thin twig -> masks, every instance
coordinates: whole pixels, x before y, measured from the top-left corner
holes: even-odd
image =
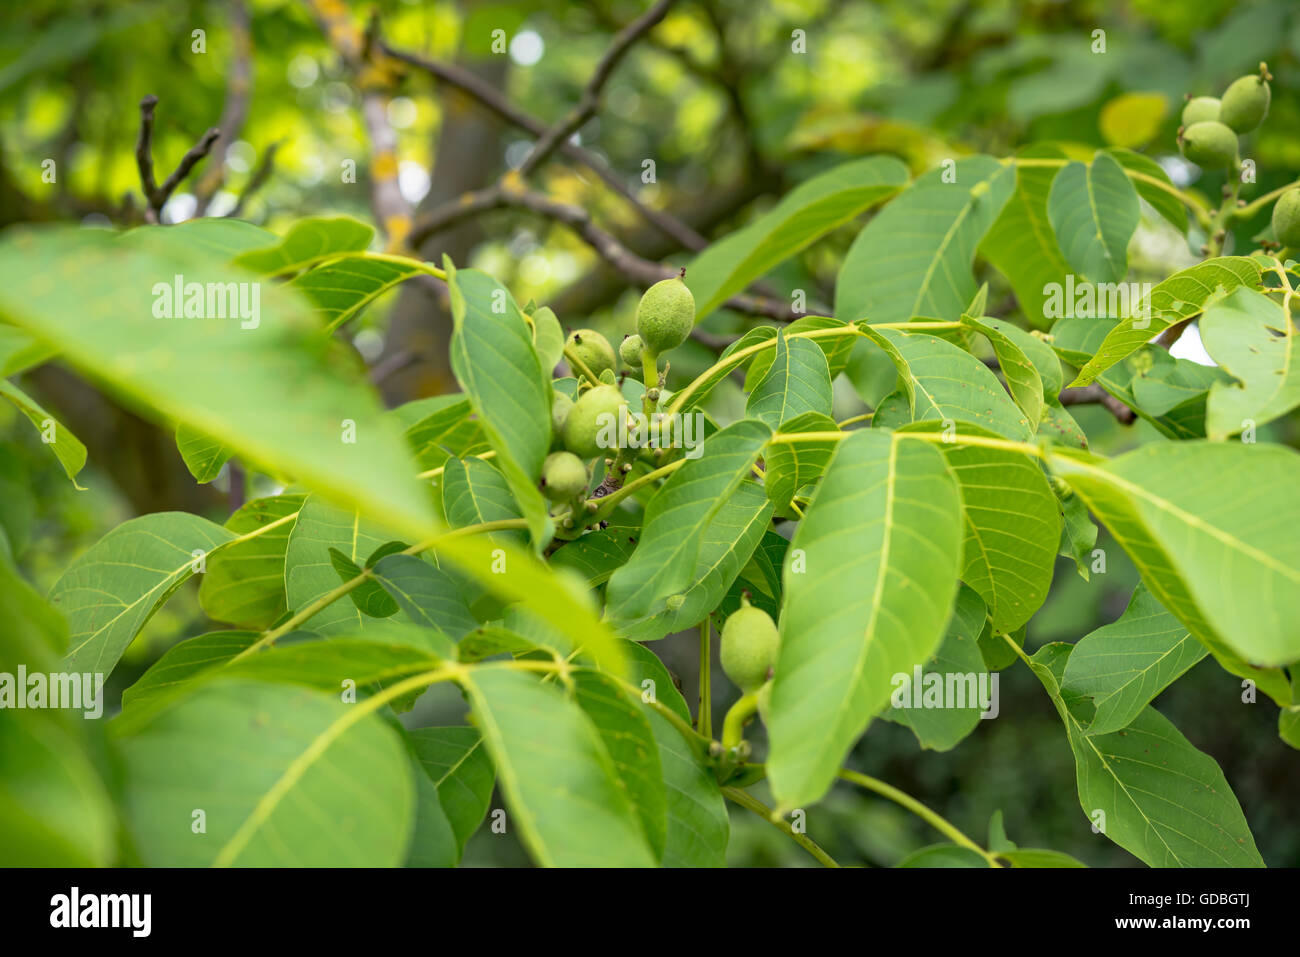
[[[426,72],[436,81],[459,90],[504,121],[537,137],[545,135],[548,128],[544,122],[524,112],[511,103],[495,88],[471,72],[457,66],[440,62],[411,51],[400,49],[381,41],[376,45],[386,56]],[[705,248],[709,242],[689,225],[665,211],[652,208],[642,203],[614,170],[599,157],[566,138],[556,147],[561,155],[587,168],[637,211],[641,217],[684,248],[695,251]]]
[[[1107,392],[1097,382],[1086,386],[1063,389],[1058,397],[1063,406],[1086,404],[1100,404],[1110,412],[1122,424],[1128,425],[1136,421],[1137,415],[1130,407]]]
[[[411,232],[411,241],[415,246],[432,234],[481,213],[502,208],[526,209],[570,228],[607,263],[630,281],[645,286],[678,275],[679,269],[642,258],[625,246],[614,236],[594,223],[589,213],[581,207],[556,201],[544,194],[522,186],[517,177],[508,177],[503,183],[467,194],[418,218]],[[790,322],[803,316],[779,299],[739,293],[727,300],[724,306],[739,312]]]
[[[145,214],[146,222],[160,223],[162,209],[176,188],[189,174],[196,164],[208,154],[219,134],[218,128],[210,128],[198,142],[186,152],[175,169],[160,186],[156,185],[152,154],[154,112],[159,98],[150,93],[140,101],[141,121],[136,153],[142,188],[147,202]]]
[[[633,43],[663,19],[674,0],[658,0],[649,10],[618,33],[610,47],[601,59],[583,91],[579,103],[569,115],[549,128],[541,137],[519,167],[519,176],[526,177],[546,160],[558,147],[560,143],[567,140],[596,113],[604,86]]]

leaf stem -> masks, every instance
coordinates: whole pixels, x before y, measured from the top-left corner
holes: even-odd
[[[728,751],[740,745],[743,740],[743,733],[744,723],[757,711],[757,693],[752,692],[743,695],[735,702],[727,712],[724,719],[721,741],[722,747]]]
[[[1300,179],[1283,186],[1260,196],[1245,205],[1232,211],[1233,217],[1238,220],[1248,219],[1264,206],[1278,198],[1289,190],[1300,186]]]
[[[373,577],[373,568],[364,568],[360,574],[334,588],[299,611],[278,627],[265,631],[256,641],[230,659],[229,663],[239,661],[272,644],[281,637],[290,632],[334,602],[349,593],[365,581]],[[466,535],[508,529],[527,528],[527,521],[521,518],[496,520],[451,530],[403,550],[401,554],[416,555],[436,546],[441,542]]]
[[[417,474],[416,479],[431,479],[443,474],[446,466],[442,466]],[[489,450],[475,455],[474,457],[482,459],[489,459],[496,456],[496,450]]]
[[[979,854],[993,867],[1001,867],[995,856],[967,837],[963,832],[940,815],[910,795],[880,780],[861,773],[847,769],[841,769],[837,776],[895,802],[918,816],[955,843]]]
[[[893,439],[913,439],[939,444],[978,446],[1019,452],[1043,459],[1045,453],[1039,445],[987,436],[948,434],[940,432],[911,432],[893,431]],[[777,443],[820,442],[843,440],[853,433],[824,431],[790,433],[774,433],[768,444]]]
[[[776,337],[738,350],[720,359],[674,395],[666,413],[669,417],[681,412],[688,399],[709,379],[727,372],[743,363],[747,358],[767,349],[775,347]],[[856,322],[843,326],[784,333],[786,339],[795,338],[820,339],[863,335]],[[884,328],[911,331],[940,330],[962,328],[961,322],[931,321],[874,323],[865,323],[876,329]],[[831,318],[809,316],[808,318]]]
[[[795,832],[789,823],[781,818],[773,819],[771,809],[745,792],[736,788],[724,786],[720,789],[726,798],[736,804],[749,810],[780,830],[792,839],[824,866],[837,869],[841,866],[817,844],[805,835]]]

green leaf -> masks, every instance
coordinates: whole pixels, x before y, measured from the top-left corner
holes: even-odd
[[[663,867],[724,867],[730,822],[725,802],[714,774],[683,737],[680,731],[655,709],[647,712],[659,751],[666,793],[667,830],[662,863]],[[688,723],[692,719],[686,704],[661,661],[645,646],[626,641],[624,645],[630,664],[630,678],[642,691],[643,698],[649,694]]]
[[[1193,747],[1157,710],[1147,707],[1123,730],[1105,734],[1086,734],[1089,703],[1060,690],[1060,682],[1072,647],[1058,643],[1046,645],[1030,659],[1032,669],[1048,691],[1063,721],[1075,760],[1079,799],[1085,814],[1113,841],[1153,867],[1181,867],[1264,866],[1237,800],[1216,761]]]
[[[426,868],[453,867],[458,864],[463,848],[457,840],[447,815],[442,806],[438,788],[421,764],[408,732],[404,737],[410,757],[415,788],[415,819],[412,837],[404,866]]]
[[[348,592],[348,597],[358,610],[370,618],[387,618],[397,613],[399,606],[395,599],[373,578],[366,578]],[[362,568],[336,548],[330,547],[328,551],[331,565],[337,575],[340,584],[346,584],[362,575]]]
[[[1091,735],[1121,730],[1125,727],[1168,686],[1205,656],[1206,650],[1173,615],[1160,604],[1145,586],[1139,584],[1122,616],[1117,620],[1088,634],[1075,645],[1064,670],[1062,682],[1063,691],[1092,699],[1097,712],[1086,730]]]
[[[1263,294],[1247,288],[1239,288],[1208,307],[1199,322],[1202,343],[1210,356],[1239,382],[1216,382],[1212,387],[1207,406],[1207,428],[1210,439],[1222,439],[1248,428],[1265,424],[1300,406],[1300,360],[1297,356],[1295,328],[1278,303]]]
[[[633,526],[612,525],[608,528],[595,530],[563,545],[550,556],[550,563],[553,568],[570,569],[583,577],[588,587],[595,588],[605,583],[617,568],[626,562],[634,550],[640,528]]]
[[[1033,437],[1034,429],[1026,415],[1016,406],[994,374],[979,360],[961,348],[935,336],[922,333],[908,333],[862,325],[863,333],[887,354],[897,369],[910,407],[912,421],[945,420],[970,422],[1007,437],[1024,441]]]
[[[765,475],[764,484],[766,493],[779,512],[787,512],[798,491],[819,479],[831,457],[837,444],[835,440],[830,441],[778,443],[768,450],[764,458]],[[839,432],[839,427],[831,417],[818,412],[809,412],[794,417],[782,424],[781,431],[786,433],[809,432]]]
[[[234,544],[209,556],[206,570],[199,588],[199,602],[205,613],[216,620],[258,630],[270,628],[288,610],[285,585],[285,558],[289,540],[298,513],[307,497],[298,492],[251,500],[226,520],[225,527],[237,535],[243,535],[265,527],[276,521],[285,520],[283,524],[254,538]]]
[[[1050,324],[1043,316],[1048,287],[1054,284],[1063,284],[1070,268],[1060,249],[1047,212],[1048,197],[1059,168],[1016,165],[1016,188],[980,244],[979,251],[1010,282],[1022,312],[1031,325],[1042,328]],[[1048,143],[1028,147],[1018,153],[1018,159],[1064,158],[1064,152]]]
[[[331,549],[336,549],[354,565],[360,566],[375,549],[394,538],[390,531],[366,521],[356,513],[338,508],[312,494],[302,505],[287,544],[285,559],[287,609],[297,612],[339,587],[340,579],[330,555]],[[346,599],[333,602],[314,615],[307,624],[311,629],[325,635],[357,631],[375,620],[365,615],[355,603]]]
[[[258,681],[220,679],[158,711],[118,743],[126,771],[125,812],[143,863],[149,866],[331,866],[392,867],[403,862],[412,830],[414,788],[409,759],[397,733],[360,704],[345,704],[335,696]],[[203,811],[205,830],[191,829],[197,811]]]
[[[1300,454],[1280,446],[1188,442],[1147,446],[1105,462],[1094,462],[1077,455],[1051,454],[1051,469],[1069,483],[1130,555],[1152,593],[1218,657],[1225,647],[1255,665],[1281,665],[1300,659],[1300,636],[1292,624],[1300,615],[1300,540],[1290,532],[1300,525],[1300,502],[1275,492],[1300,483]]]
[[[1044,413],[1044,382],[1039,372],[1018,343],[996,326],[977,317],[963,316],[962,321],[966,327],[985,336],[992,345],[1000,367],[1005,375],[1010,393],[1031,424],[1036,427]]]
[[[554,312],[548,307],[541,307],[534,312],[531,317],[533,345],[537,353],[544,376],[549,377],[562,358],[566,336]]]
[[[1188,226],[1187,208],[1171,190],[1174,185],[1161,165],[1147,156],[1122,147],[1112,147],[1104,151],[1121,165],[1124,169],[1158,181],[1171,189],[1164,189],[1148,180],[1131,178],[1131,182],[1142,199],[1147,202],[1176,229],[1182,234],[1186,234]]]
[[[262,274],[280,276],[299,271],[325,261],[337,258],[346,254],[365,250],[375,235],[373,227],[349,217],[320,218],[298,220],[283,238],[264,248],[245,251],[234,259],[234,264]]]
[[[489,276],[476,270],[456,270],[449,260],[445,262],[455,328],[451,345],[451,360],[454,373],[474,407],[491,448],[497,452],[497,462],[528,525],[535,543],[541,547],[554,529],[537,483],[550,443],[550,385],[532,345],[532,336],[521,312],[508,292]]]
[[[849,748],[889,698],[895,674],[910,674],[913,665],[924,662],[940,646],[956,590],[961,522],[959,489],[940,453],[924,441],[900,439],[889,433],[872,430],[853,433],[841,442],[795,534],[790,553],[801,557],[799,565],[787,560],[784,579],[785,607],[780,622],[781,640],[768,723],[771,743],[768,773],[781,807],[798,807],[818,800],[826,791]]]
[[[358,316],[373,302],[386,292],[405,281],[428,272],[427,266],[413,260],[383,259],[361,255],[344,255],[326,264],[313,268],[294,279],[289,285],[305,296],[315,307],[323,320],[324,330],[332,332]]]
[[[145,515],[119,525],[72,563],[50,591],[50,601],[68,619],[70,635],[63,666],[69,670],[110,673],[124,651],[157,609],[197,570],[201,561],[219,546],[236,538],[231,532],[200,517],[177,511]]]
[[[111,795],[97,769],[102,745],[98,721],[82,719],[96,714],[92,704],[104,705],[104,690],[83,685],[82,711],[0,707],[0,866],[108,866],[115,862],[119,826]],[[0,558],[0,671],[6,676],[8,706],[16,690],[20,706],[28,689],[13,678],[20,668],[53,675],[64,670],[57,662],[66,645],[68,628],[65,620],[26,583],[5,557]]]
[[[114,390],[154,419],[189,425],[248,459],[419,538],[437,531],[434,516],[399,436],[381,414],[378,400],[354,361],[323,335],[306,301],[288,289],[228,265],[223,256],[158,236],[172,227],[147,227],[120,238],[106,231],[56,228],[15,233],[0,243],[0,313],[59,348],[64,359]],[[188,296],[171,303],[178,276],[185,285],[213,283],[227,294],[236,282],[247,305],[257,296],[256,320],[184,317]],[[97,291],[90,301],[83,294],[88,287]],[[155,311],[179,317],[159,319]]]
[[[467,459],[448,459],[444,469],[442,486],[443,506],[449,525],[455,528],[522,517],[519,507],[512,495],[508,482],[504,475],[488,461],[472,457]],[[497,539],[522,542],[524,538],[522,532],[514,529],[490,533]]]
[[[478,666],[461,679],[513,816],[511,821],[534,860],[541,866],[652,866],[655,861],[601,738],[582,710],[555,685],[539,683],[533,676],[499,667]]]
[[[865,317],[874,322],[902,322],[919,315],[956,320],[977,289],[970,270],[977,246],[998,216],[1015,186],[1015,169],[986,156],[972,156],[930,171],[916,180],[867,224],[852,244],[840,268],[836,288],[835,316],[850,322]]]
[[[471,727],[452,726],[424,728],[407,732],[408,739],[424,771],[436,786],[440,802],[453,831],[460,854],[487,814],[495,782],[495,772],[479,732]]]
[[[578,576],[556,573],[530,552],[507,541],[495,540],[485,535],[448,535],[439,540],[435,548],[440,566],[467,575],[505,603],[521,602],[538,618],[563,635],[571,647],[580,649],[603,670],[619,676],[624,672],[626,665],[619,643],[594,609],[590,593]]]
[[[854,344],[858,337],[851,334],[833,336],[820,336],[809,340],[817,345],[826,357],[832,380],[848,366]],[[789,339],[798,339],[802,334],[818,330],[837,329],[848,329],[849,324],[841,320],[822,316],[804,316],[783,326],[784,335]],[[746,391],[752,391],[767,374],[772,364],[775,348],[760,350],[750,358],[744,386]],[[774,339],[779,330],[773,330],[769,327],[756,327],[749,332],[759,333],[765,330],[774,334],[749,339],[747,344]],[[747,340],[748,334],[736,341],[737,345]],[[723,355],[729,355],[735,350],[728,348]]]
[[[631,559],[614,573],[605,589],[610,616],[621,619],[638,618],[663,610],[665,599],[690,589],[703,534],[723,504],[750,472],[771,435],[770,427],[756,420],[743,419],[704,440],[697,458],[689,459],[661,486],[647,505],[642,533]]]
[[[760,420],[775,429],[787,420],[806,413],[815,412],[829,417],[832,410],[832,390],[828,364],[823,352],[813,341],[801,338],[789,339],[778,333],[772,365],[750,395],[746,410],[747,416]]]
[[[666,607],[640,618],[623,618],[611,611],[610,623],[624,637],[639,641],[654,640],[697,625],[715,610],[757,547],[770,521],[773,509],[762,489],[753,482],[743,482],[722,503],[700,537],[694,572],[685,591],[680,593],[681,603],[676,608]]]
[[[458,395],[436,397],[440,400],[439,407],[420,417],[407,426],[405,434],[408,443],[414,451],[419,469],[426,471],[444,466],[450,457],[466,457],[489,448],[478,420],[474,418],[472,403]]]
[[[589,669],[577,669],[573,674],[573,697],[595,726],[613,763],[619,785],[629,801],[656,860],[662,858],[666,836],[666,795],[658,748],[647,715],[640,706],[629,701],[623,690],[609,677]]]
[[[756,361],[771,350],[762,349],[751,355],[735,357],[744,350],[767,343],[774,342],[777,333],[775,328],[768,326],[758,326],[748,330],[741,336],[733,341],[720,355],[718,366],[694,383],[693,391],[687,397],[680,410],[684,413],[700,405],[717,385],[725,379],[735,369]],[[625,381],[625,387],[630,379]]]
[[[1062,168],[1053,181],[1047,204],[1048,214],[1062,253],[1074,272],[1093,282],[1121,282],[1127,273],[1127,246],[1135,231],[1140,218],[1138,195],[1123,168],[1113,157],[1104,152],[1098,152],[1089,165],[1074,161]]]
[[[961,578],[985,600],[995,632],[1011,632],[1027,622],[1044,602],[1051,584],[1062,526],[1056,497],[1039,463],[1024,453],[975,445],[942,443],[938,445],[961,490],[964,535]],[[987,431],[963,424],[958,427],[963,434],[987,435]],[[936,431],[929,423],[904,427],[903,431]]]
[[[0,867],[104,867],[114,863],[119,826],[111,796],[86,750],[81,730],[47,711],[0,709]]]
[[[1238,287],[1259,288],[1261,283],[1260,267],[1256,261],[1245,257],[1221,257],[1203,262],[1178,272],[1156,285],[1132,311],[1134,316],[1125,318],[1108,333],[1071,384],[1076,387],[1090,383],[1104,371],[1132,353],[1173,324],[1196,316],[1211,304]]]
[[[87,458],[86,448],[70,429],[59,422],[29,395],[12,382],[0,378],[0,395],[7,399],[27,417],[41,436],[42,442],[48,445],[76,489],[82,489],[75,479],[84,466]]]
[[[175,438],[177,447],[188,470],[199,484],[206,484],[217,478],[223,466],[233,456],[233,450],[210,438],[188,425],[182,424],[176,428]]]
[[[983,600],[969,587],[962,587],[958,592],[952,617],[941,645],[921,667],[921,683],[915,681],[915,669],[908,677],[911,683],[902,689],[895,688],[896,704],[881,716],[912,729],[922,748],[945,752],[954,747],[977,727],[985,707],[981,699],[986,687],[979,684],[990,680],[977,640],[985,622],[986,609]],[[937,675],[941,687],[950,687],[963,696],[964,706],[955,706],[955,699],[941,698],[939,707],[925,707],[924,694],[929,675]]]
[[[184,640],[171,647],[133,684],[122,692],[123,711],[132,711],[162,696],[173,694],[182,685],[190,681],[202,672],[229,661],[253,644],[260,636],[259,631],[230,630],[211,632]]]
[[[1028,848],[1018,848],[1000,852],[999,856],[1010,862],[1013,867],[1022,868],[1083,868],[1087,866],[1068,854],[1052,850]]]
[[[819,238],[893,195],[908,182],[908,172],[903,163],[891,156],[882,155],[844,163],[801,183],[768,212],[743,229],[711,245],[689,264],[685,280],[697,301],[697,318],[704,318],[731,296]]]
[[[990,866],[984,857],[971,849],[953,844],[940,844],[923,848],[908,855],[895,866],[902,868],[986,868]]]
[[[1220,368],[1201,365],[1191,360],[1174,357],[1161,348],[1145,348],[1132,357],[1132,364],[1137,367],[1129,383],[1129,390],[1136,404],[1135,408],[1155,416],[1166,416],[1181,406],[1198,401],[1203,414],[1209,391],[1219,382],[1226,384],[1233,383],[1232,377]],[[1148,358],[1152,361],[1149,368],[1140,368]]]
[[[0,379],[18,374],[43,363],[54,357],[57,351],[24,331],[11,326],[0,324]]]
[[[478,625],[456,580],[444,571],[417,557],[403,554],[393,554],[380,559],[373,567],[372,573],[376,582],[390,595],[412,623],[441,631],[455,642]]]
[[[1063,521],[1063,532],[1059,554],[1072,559],[1080,576],[1086,581],[1090,580],[1090,569],[1093,551],[1096,545],[1098,532],[1082,499],[1057,479],[1053,484],[1053,490],[1058,497]]]

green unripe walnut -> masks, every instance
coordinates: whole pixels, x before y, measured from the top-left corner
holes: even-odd
[[[1181,125],[1187,127],[1200,122],[1219,122],[1221,105],[1219,98],[1203,96],[1190,99],[1185,105],[1181,115]]]
[[[615,371],[615,354],[613,348],[607,339],[598,332],[588,329],[581,329],[571,332],[565,344],[590,370],[595,376],[600,377],[604,370]]]
[[[617,429],[621,419],[626,417],[627,403],[619,389],[611,385],[601,385],[587,391],[580,396],[564,422],[563,433],[565,447],[571,452],[585,460],[602,455],[613,456],[616,451],[613,440],[617,435]]]
[[[619,356],[625,366],[634,369],[640,369],[642,364],[642,356],[644,344],[640,336],[636,334],[625,336],[619,347]]]
[[[1226,167],[1234,163],[1237,157],[1237,137],[1233,130],[1221,122],[1207,121],[1191,125],[1183,131],[1180,147],[1185,158],[1199,166],[1212,169]]]
[[[553,432],[556,436],[561,436],[565,420],[574,405],[574,400],[564,393],[553,391],[551,411]]]
[[[585,463],[575,455],[567,451],[560,451],[549,454],[543,464],[541,476],[541,486],[546,496],[553,501],[560,502],[569,501],[580,495],[585,494],[589,484],[589,477]]]
[[[680,345],[687,337],[694,325],[695,313],[694,297],[679,276],[657,282],[646,291],[638,305],[636,319],[637,332],[645,347],[657,356]]]
[[[775,664],[779,645],[779,633],[776,625],[767,613],[743,600],[742,606],[725,621],[721,636],[720,665],[729,679],[748,694],[763,686]]]
[[[1271,97],[1271,91],[1268,83],[1258,73],[1241,77],[1233,82],[1222,95],[1219,120],[1239,134],[1245,134],[1257,128],[1268,113]]]
[[[1285,247],[1300,248],[1300,188],[1289,190],[1280,197],[1275,204],[1272,215],[1272,225],[1276,240]]]

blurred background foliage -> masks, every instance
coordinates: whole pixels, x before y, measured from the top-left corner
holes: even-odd
[[[1176,181],[1216,202],[1222,180],[1181,162],[1173,143],[1184,95],[1218,95],[1230,80],[1267,60],[1276,78],[1270,119],[1246,143],[1261,193],[1292,180],[1300,167],[1300,6],[1292,0],[1027,0],[682,0],[617,68],[598,113],[576,136],[647,206],[672,212],[710,240],[750,222],[801,180],[852,157],[881,152],[899,155],[916,173],[962,153],[1010,154],[1032,142],[1054,140],[1085,156],[1101,145],[1125,145],[1158,159]],[[159,95],[153,151],[163,173],[222,115],[239,46],[239,3],[192,0],[28,0],[0,11],[0,225],[63,219],[101,225],[137,223],[141,206],[134,152],[142,95]],[[181,187],[164,212],[168,222],[194,215],[194,184],[210,176],[209,216],[231,212],[279,232],[300,216],[339,213],[371,220],[369,146],[356,85],[305,3],[247,0],[252,79],[247,115],[221,162]],[[0,408],[0,538],[38,588],[48,589],[68,561],[115,524],[143,510],[186,509],[225,519],[225,477],[205,488],[193,486],[168,436],[56,367],[45,367],[23,382],[87,442],[91,460],[75,492],[20,415]],[[875,723],[850,760],[931,804],[979,840],[998,809],[1012,841],[1067,851],[1093,866],[1137,863],[1090,828],[1077,803],[1071,758],[1056,713],[1026,668],[1003,672],[1001,713],[948,754],[919,750],[909,730]],[[572,108],[615,31],[645,9],[633,0],[384,2],[373,5],[386,42],[469,71],[547,125]],[[616,340],[631,329],[638,290],[608,269],[574,234],[527,211],[502,209],[432,237],[419,251],[434,260],[444,251],[505,281],[519,300],[551,304],[568,327],[595,326]],[[1300,824],[1293,814],[1296,758],[1278,738],[1271,708],[1242,704],[1240,683],[1207,659],[1156,702],[1192,741],[1223,764],[1269,865],[1300,865]],[[533,139],[418,70],[400,75],[387,105],[403,197],[425,209],[492,182],[523,159]],[[446,390],[446,315],[437,299],[403,290],[378,303],[347,332],[365,359],[413,353],[382,386],[390,404]],[[886,865],[939,838],[898,808],[845,787],[809,813],[808,832],[841,861]],[[1086,582],[1063,560],[1049,602],[1029,626],[1028,645],[1075,639],[1120,614],[1137,579],[1121,549],[1103,539],[1108,569]],[[581,206],[632,250],[649,259],[681,265],[692,255],[659,234],[588,170],[557,157],[533,181],[555,199]],[[173,642],[207,630],[190,587],[149,624],[111,681],[118,694]],[[768,280],[774,290],[806,289],[811,302],[831,303],[835,272],[860,223],[850,223],[779,268]],[[812,864],[803,852],[749,812],[733,809],[732,864]],[[1196,257],[1148,208],[1133,246],[1134,280],[1158,280]],[[892,371],[862,352],[837,385],[837,404],[851,416],[892,387]],[[1159,437],[1142,424],[1126,428],[1094,405],[1076,410],[1096,449],[1112,453]],[[654,645],[694,699],[696,637],[692,632]],[[484,829],[470,846],[466,863],[525,863],[517,845]],[[464,704],[444,688],[421,701],[416,722],[458,722]],[[693,340],[673,355],[672,385],[692,377],[715,358],[706,345]],[[990,314],[1024,320],[1005,281],[980,264],[979,277],[990,282]],[[704,329],[723,343],[755,320],[720,310]],[[713,411],[724,418],[744,409],[738,383],[728,381],[715,392]],[[1229,240],[1239,249],[1267,225],[1267,208]],[[1280,422],[1259,438],[1295,444],[1294,427]],[[715,672],[718,715],[736,695]],[[247,189],[276,148],[261,189]],[[359,26],[372,7],[355,4],[347,12]],[[349,160],[357,164],[356,183],[339,175]],[[41,175],[52,158],[56,180]]]

